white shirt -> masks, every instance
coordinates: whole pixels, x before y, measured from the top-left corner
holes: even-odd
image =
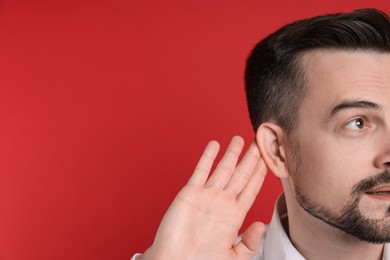
[[[260,242],[262,246],[258,253],[252,260],[305,260],[305,259],[292,244],[287,235],[281,223],[281,219],[287,218],[287,211],[285,199],[283,193],[278,199],[275,206],[272,218],[270,223],[267,227],[265,232]],[[384,247],[383,260],[390,260],[390,244],[386,243]],[[135,260],[137,255],[141,254],[136,254],[130,260]]]

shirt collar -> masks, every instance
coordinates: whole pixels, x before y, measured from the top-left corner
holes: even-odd
[[[264,259],[271,260],[285,259],[288,260],[303,260],[305,259],[297,250],[292,244],[287,235],[281,223],[281,217],[283,218],[287,217],[287,211],[285,198],[283,193],[277,200],[271,221],[267,228],[264,244]]]
[[[267,228],[265,238],[263,242],[264,248],[263,249],[264,259],[271,260],[277,260],[281,259],[292,260],[303,260],[305,259],[292,244],[283,227],[281,221],[281,219],[287,218],[287,211],[286,202],[284,194],[281,194],[278,199],[275,206],[271,221]],[[383,260],[390,260],[390,246],[387,242],[384,247]]]

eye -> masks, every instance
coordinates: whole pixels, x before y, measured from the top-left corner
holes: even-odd
[[[364,129],[365,127],[365,122],[364,118],[357,118],[355,119],[354,119],[350,121],[346,124],[346,127],[350,129],[360,131]]]

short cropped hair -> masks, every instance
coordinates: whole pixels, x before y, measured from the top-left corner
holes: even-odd
[[[281,28],[258,43],[252,51],[247,61],[245,73],[245,87],[249,112],[252,125],[255,132],[263,122],[272,121],[278,124],[289,134],[293,133],[298,121],[298,110],[306,92],[304,69],[300,61],[301,54],[308,51],[318,49],[363,50],[370,50],[380,52],[390,52],[390,23],[389,16],[381,11],[373,9],[361,9],[348,13],[328,14],[294,22]]]

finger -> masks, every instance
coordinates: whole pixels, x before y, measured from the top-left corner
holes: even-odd
[[[237,201],[245,211],[248,211],[252,205],[256,198],[263,184],[265,177],[267,173],[267,168],[262,158],[260,158],[257,163],[256,167],[251,177],[246,185],[242,191],[237,197]]]
[[[217,155],[220,147],[219,143],[216,141],[210,141],[204,151],[195,169],[193,174],[190,178],[187,184],[187,185],[194,186],[203,186],[205,183],[208,177],[210,170]]]
[[[254,222],[256,223],[251,224],[243,234],[241,240],[238,244],[233,247],[233,249],[239,260],[240,259],[249,259],[255,256],[256,254],[259,250],[261,246],[261,238],[264,233],[265,229],[265,225],[263,223],[259,222]]]
[[[224,155],[219,163],[216,168],[214,172],[207,182],[205,187],[209,187],[213,186],[218,188],[223,189],[230,179],[233,173],[237,163],[240,154],[243,148],[244,144],[244,140],[240,136],[236,136],[232,138],[232,139]]]
[[[255,142],[253,141],[245,154],[243,158],[235,170],[230,180],[224,189],[231,193],[235,196],[239,194],[246,185],[254,172],[255,168],[260,157],[260,153],[257,146]]]

